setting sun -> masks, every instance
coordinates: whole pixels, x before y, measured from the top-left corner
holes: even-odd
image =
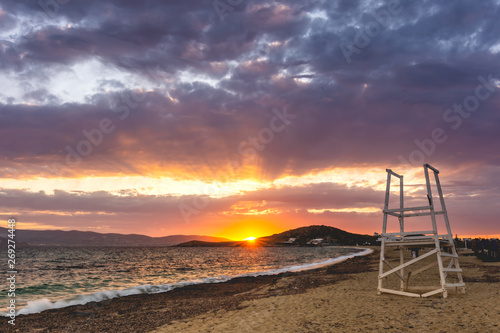
[[[253,241],[257,238],[255,237],[248,237],[243,240],[247,241]]]
[[[282,232],[286,230],[286,227],[279,225],[279,221],[275,221],[272,223],[261,218],[257,219],[253,216],[240,216],[236,222],[228,223],[215,234],[218,237],[222,237],[237,241],[247,241],[250,235],[255,238],[263,237]]]

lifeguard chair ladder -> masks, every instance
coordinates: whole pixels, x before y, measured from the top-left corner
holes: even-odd
[[[448,289],[460,290],[465,294],[465,284],[462,277],[462,271],[459,265],[458,257],[455,247],[440,183],[437,169],[428,164],[424,164],[424,168],[429,206],[414,207],[404,208],[403,177],[387,168],[387,181],[383,214],[383,225],[381,237],[381,246],[377,294],[386,293],[415,297],[425,297],[442,293],[444,299],[448,296]],[[438,266],[440,286],[410,286],[410,278],[432,268]],[[429,216],[432,224],[432,230],[405,232],[405,219],[418,216]],[[389,209],[389,201],[391,181],[391,175],[400,179],[400,208]],[[433,172],[441,206],[441,211],[435,211],[429,176],[429,169]],[[387,233],[387,226],[388,216],[393,216],[399,219],[400,232]],[[409,248],[420,248],[429,249],[429,251],[417,257],[410,260],[405,259],[405,252]],[[399,250],[399,266],[386,259],[387,249]],[[443,215],[447,233],[439,235],[436,219],[436,215]],[[400,287],[397,291],[397,282],[392,284],[393,288],[386,286],[388,277],[392,275],[400,279]],[[414,266],[418,268],[411,271]],[[449,263],[443,263],[449,259]],[[432,262],[424,264],[430,260]],[[449,281],[454,278],[453,282]]]

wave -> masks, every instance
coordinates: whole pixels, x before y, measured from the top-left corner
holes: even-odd
[[[45,310],[61,308],[76,305],[82,305],[91,302],[98,302],[124,296],[139,294],[158,293],[170,291],[174,289],[192,285],[207,283],[219,283],[228,281],[235,278],[250,277],[279,274],[279,273],[299,271],[314,269],[324,266],[342,262],[353,257],[367,255],[374,251],[370,249],[363,249],[363,251],[334,258],[327,259],[319,262],[291,266],[259,272],[246,273],[232,276],[225,275],[188,281],[182,281],[174,284],[152,285],[142,285],[120,290],[114,290],[102,291],[86,295],[78,295],[75,299],[52,301],[46,298],[28,302],[26,306],[17,311],[17,315],[21,315],[39,313]],[[7,312],[0,312],[1,316],[8,316]],[[355,250],[360,248],[351,248]]]

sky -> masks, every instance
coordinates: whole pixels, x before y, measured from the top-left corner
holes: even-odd
[[[381,231],[387,167],[405,176],[405,204],[409,206],[427,203],[422,165],[427,162],[439,170],[452,230],[458,236],[500,236],[500,1],[440,1],[226,0],[140,1],[122,0],[78,1],[68,0],[0,1],[0,219],[16,218],[19,229],[72,230],[144,234],[152,236],[179,234],[201,234],[240,239],[263,236],[306,225],[322,224],[369,235]],[[428,230],[429,219],[406,222],[410,230]]]

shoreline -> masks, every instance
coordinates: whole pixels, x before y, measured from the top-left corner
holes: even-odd
[[[342,246],[342,248],[349,248],[353,249],[364,250],[363,251],[349,255],[346,255],[335,258],[333,258],[317,263],[305,264],[306,267],[295,270],[288,270],[284,272],[297,272],[311,270],[319,269],[323,267],[339,264],[349,259],[360,256],[365,256],[373,253],[375,250],[368,248],[352,247]],[[306,266],[310,264],[312,266]]]
[[[193,285],[217,283],[223,283],[231,280],[235,278],[271,275],[276,275],[281,273],[302,271],[315,269],[341,262],[353,257],[358,256],[367,255],[374,250],[364,248],[348,246],[334,246],[338,248],[355,250],[360,251],[347,254],[343,254],[338,257],[325,259],[317,262],[307,263],[261,271],[235,275],[207,277],[202,279],[184,280],[168,284],[156,285],[139,285],[121,289],[103,290],[88,294],[77,295],[74,299],[67,299],[51,300],[43,297],[32,301],[18,310],[17,317],[30,314],[34,314],[53,309],[60,309],[71,306],[80,305],[84,305],[91,302],[100,302],[116,298],[142,294],[149,294],[169,292],[175,289]],[[0,314],[2,316],[9,317],[6,312]]]
[[[374,252],[363,256],[356,256],[342,262],[310,270],[252,277],[238,277],[226,282],[193,285],[175,289],[166,293],[132,295],[109,300],[44,311],[40,313],[18,316],[14,327],[7,324],[8,318],[3,318],[6,331],[71,332],[222,332],[247,331],[276,332],[285,331],[294,332],[315,331],[322,332],[381,331],[386,332],[413,331],[418,332],[432,330],[446,332],[467,330],[473,332],[495,331],[500,323],[500,299],[499,295],[500,277],[500,263],[484,263],[472,256],[460,257],[467,286],[467,294],[458,294],[451,292],[449,297],[411,298],[393,295],[376,295],[376,281],[378,273],[378,251],[376,247],[370,247]]]
[[[348,265],[347,261],[357,258],[363,258],[371,254],[374,250],[358,247],[362,251],[331,259],[334,263],[323,264],[319,267],[310,267],[293,272],[287,271],[274,274],[262,274],[255,276],[236,276],[225,282],[192,284],[161,293],[137,294],[109,299],[96,302],[94,301],[79,305],[72,305],[60,308],[48,309],[41,312],[21,315],[16,317],[16,326],[7,325],[8,317],[2,317],[3,325],[8,326],[9,331],[30,331],[37,330],[42,332],[54,330],[64,332],[76,332],[85,327],[84,331],[101,332],[114,331],[147,332],[176,320],[188,318],[193,315],[217,309],[236,309],[241,302],[263,296],[247,294],[248,290],[265,287],[269,288],[278,280],[284,277],[297,276],[306,276],[333,266]],[[144,313],[141,320],[135,318],[138,307],[142,307]],[[177,308],[168,316],[162,316],[165,311],[161,304],[167,308]],[[310,286],[305,286],[293,290],[294,293]],[[272,294],[281,293],[273,289]]]

